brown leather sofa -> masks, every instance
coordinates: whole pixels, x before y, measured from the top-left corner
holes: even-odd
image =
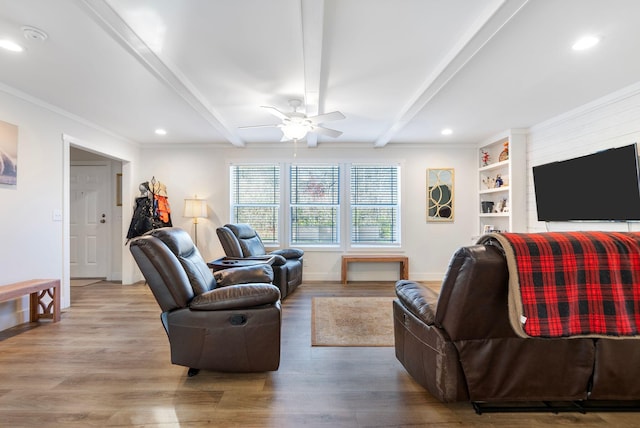
[[[274,256],[274,260],[272,264],[274,275],[273,283],[280,289],[281,297],[283,300],[297,288],[302,283],[303,263],[303,258],[304,252],[300,249],[292,248],[280,249],[267,253],[260,237],[256,230],[248,224],[240,223],[235,224],[227,224],[221,227],[217,228],[216,232],[227,257],[236,258],[243,258],[262,257],[266,255]]]
[[[281,320],[280,292],[272,283],[273,273],[270,265],[260,265],[222,270],[212,274],[186,231],[175,227],[167,227],[154,230],[130,241],[130,250],[162,311],[161,320],[169,338],[172,363],[189,367],[189,376],[196,374],[201,368],[225,372],[257,372],[278,370],[280,359]]]
[[[498,245],[474,245],[459,249],[451,259],[439,294],[420,283],[404,280],[395,283],[397,299],[393,302],[395,345],[396,356],[412,377],[438,399],[444,402],[469,401],[475,403],[540,402],[567,402],[585,405],[603,403],[612,400],[640,400],[640,341],[635,339],[581,338],[562,338],[546,339],[517,336],[512,329],[508,312],[508,270],[504,255]]]

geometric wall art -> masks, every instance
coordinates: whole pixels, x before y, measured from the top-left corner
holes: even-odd
[[[427,222],[454,222],[454,168],[439,168],[437,169],[427,169],[427,193],[426,197],[427,201]]]

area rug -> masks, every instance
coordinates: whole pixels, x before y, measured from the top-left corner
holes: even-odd
[[[392,302],[395,297],[314,297],[312,301],[312,346],[361,347],[394,346],[393,330],[393,315]]]

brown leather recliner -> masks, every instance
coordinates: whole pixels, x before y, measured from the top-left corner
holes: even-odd
[[[492,246],[477,245],[460,248],[451,260],[439,295],[424,285],[410,281],[399,281],[396,285],[397,298],[393,305],[396,356],[414,379],[442,402],[466,401],[479,402],[566,401],[587,400],[590,390],[596,352],[593,339],[549,339],[523,338],[516,335],[511,326],[508,314],[508,272],[505,259],[498,248]]]
[[[293,292],[302,282],[303,264],[303,257],[304,253],[301,249],[291,248],[277,250],[267,253],[264,245],[259,235],[255,229],[248,224],[239,223],[237,224],[227,224],[222,227],[217,228],[216,232],[227,257],[238,258],[243,258],[262,257],[266,255],[274,256],[274,261],[272,265],[274,276],[273,282],[280,290],[282,300]]]
[[[226,372],[257,372],[278,370],[280,360],[281,318],[280,292],[271,282],[274,273],[269,265],[262,265],[222,270],[213,275],[186,231],[175,227],[155,229],[131,241],[130,250],[162,310],[161,319],[169,339],[172,363],[188,367],[190,376],[195,375],[200,368]]]

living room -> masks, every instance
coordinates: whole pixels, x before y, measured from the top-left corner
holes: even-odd
[[[242,162],[393,162],[402,166],[402,245],[391,252],[407,255],[411,260],[410,277],[417,280],[435,280],[442,277],[451,256],[458,247],[473,243],[479,234],[478,172],[480,145],[498,139],[512,129],[526,129],[526,147],[509,147],[526,153],[526,232],[578,228],[637,230],[636,223],[546,224],[537,220],[531,167],[551,161],[562,160],[637,142],[640,136],[640,82],[637,56],[617,51],[607,57],[611,88],[530,123],[509,123],[475,140],[453,144],[440,139],[433,143],[426,139],[421,144],[392,141],[383,147],[373,147],[373,138],[367,144],[350,140],[345,128],[341,127],[339,120],[325,125],[335,129],[345,129],[345,141],[320,139],[317,148],[302,142],[279,143],[277,138],[267,143],[250,143],[247,147],[237,147],[222,139],[210,143],[187,141],[180,144],[146,143],[122,135],[83,116],[83,111],[70,111],[14,86],[2,76],[9,73],[8,58],[1,57],[0,120],[18,126],[18,185],[0,188],[3,207],[0,218],[5,226],[3,230],[2,262],[3,284],[32,278],[61,278],[63,308],[73,307],[70,288],[69,198],[70,199],[69,167],[72,164],[70,153],[73,147],[108,158],[110,177],[110,201],[116,200],[115,174],[122,173],[122,205],[109,204],[110,252],[107,278],[127,285],[143,279],[124,244],[139,184],[154,177],[166,184],[174,213],[173,224],[194,233],[193,220],[182,216],[182,201],[195,195],[206,200],[209,217],[198,221],[199,249],[207,260],[224,255],[216,236],[215,228],[231,221],[229,204],[229,165]],[[454,222],[427,222],[425,192],[427,168],[453,168],[455,172]],[[305,248],[305,280],[336,282],[340,277],[340,256],[349,248],[335,250]],[[28,321],[28,299],[0,303],[0,329],[4,330]],[[554,101],[554,93],[580,92],[590,81],[576,72],[569,77],[577,81],[571,88],[544,85],[551,78],[540,71],[539,79],[523,86],[530,86],[529,94],[539,91]],[[357,267],[350,272],[359,281],[396,281],[398,270],[392,265]],[[622,2],[621,14],[633,15],[637,7],[633,2]],[[34,78],[42,85],[56,85],[45,73]],[[525,109],[528,98],[515,99],[512,107]],[[348,115],[347,101],[331,104]],[[637,38],[625,40],[626,48],[635,49]],[[287,97],[283,95],[277,108],[285,110]],[[616,23],[603,16],[600,18],[614,28]],[[464,98],[455,93],[453,98],[463,103]],[[464,118],[471,122],[478,122],[467,113]],[[246,125],[264,123],[247,120]],[[427,126],[423,119],[416,127]],[[18,24],[36,24],[33,20]],[[575,8],[579,2],[569,2]]]

